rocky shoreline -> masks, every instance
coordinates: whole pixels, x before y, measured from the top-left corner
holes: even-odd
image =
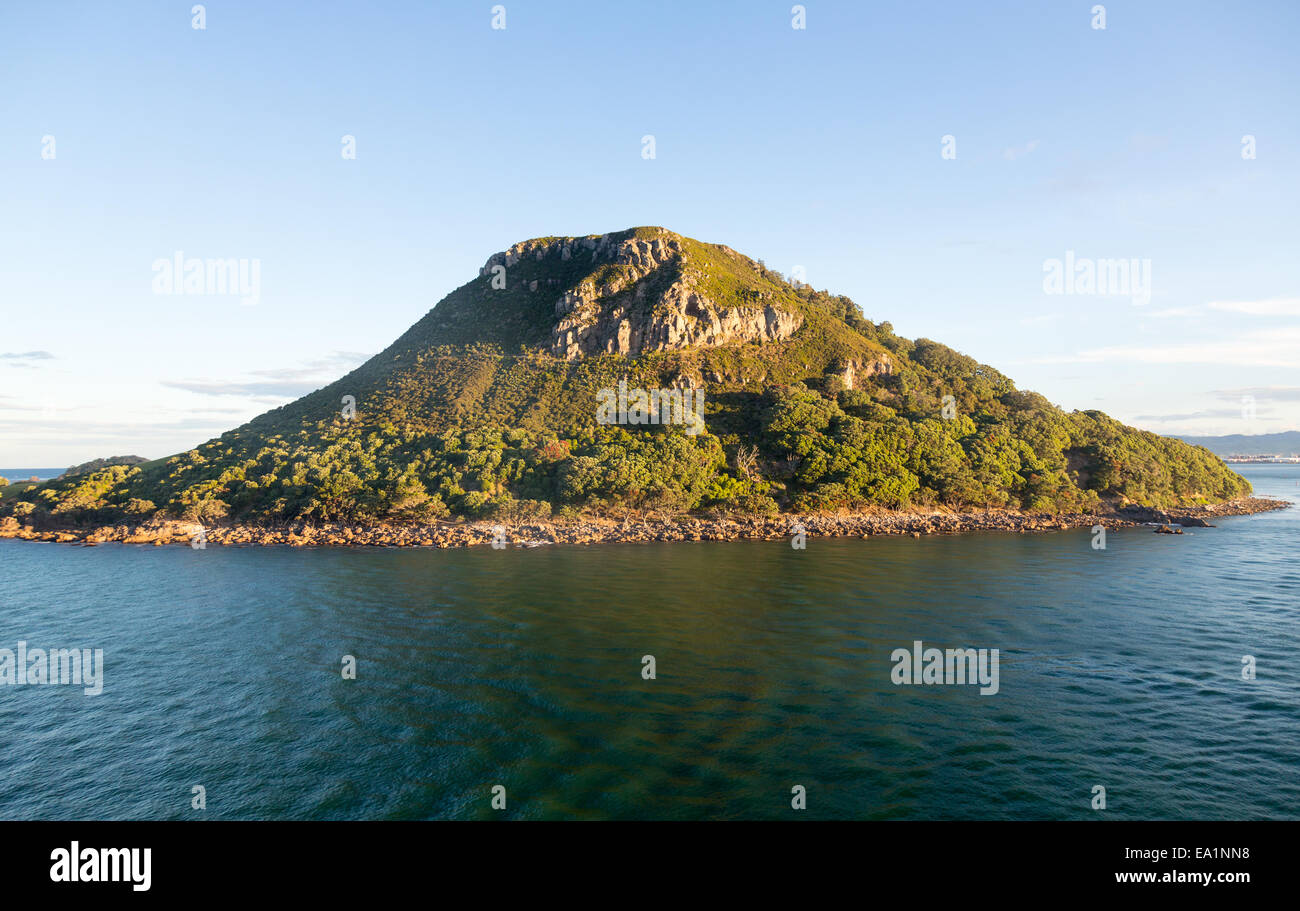
[[[457,547],[493,544],[526,547],[554,544],[788,539],[801,530],[809,537],[824,537],[957,534],[983,531],[1032,532],[1101,526],[1112,528],[1147,525],[1207,527],[1213,518],[1259,513],[1290,507],[1286,500],[1252,497],[1209,506],[1165,511],[1132,506],[1103,513],[1054,515],[1002,510],[967,512],[877,512],[834,515],[791,515],[718,518],[648,514],[625,518],[585,518],[505,525],[489,521],[411,525],[364,525],[353,523],[311,525],[292,523],[275,526],[220,525],[204,526],[190,522],[154,519],[139,525],[104,526],[96,528],[35,528],[11,518],[0,519],[0,537],[92,546],[111,542],[152,545],[315,546]]]

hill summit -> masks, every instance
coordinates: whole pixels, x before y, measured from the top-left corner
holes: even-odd
[[[301,521],[421,522],[454,516],[512,521],[634,508],[755,514],[920,507],[995,507],[1053,513],[1140,505],[1154,507],[1205,505],[1243,496],[1250,486],[1207,450],[1122,425],[1097,411],[1065,413],[993,369],[932,340],[899,338],[888,322],[872,322],[852,300],[791,280],[726,246],[697,241],[658,227],[639,227],[611,234],[527,239],[489,257],[475,278],[451,292],[389,347],[331,385],[267,413],[189,452],[142,465],[118,465],[42,485],[0,502],[0,512],[29,521],[88,524],[157,517],[250,524]]]
[[[479,274],[499,280],[497,287],[508,288],[507,269],[527,265],[515,286],[526,294],[561,290],[554,302],[555,321],[542,345],[554,355],[571,360],[595,354],[635,355],[700,346],[711,347],[754,341],[774,341],[788,338],[803,322],[801,314],[783,303],[770,289],[749,287],[750,294],[728,295],[726,288],[711,281],[715,272],[740,277],[753,272],[755,265],[726,247],[714,247],[713,269],[703,247],[663,229],[645,228],[609,235],[524,241],[490,258]],[[579,278],[563,265],[576,261]]]

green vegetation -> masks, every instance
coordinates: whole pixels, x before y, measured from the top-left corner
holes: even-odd
[[[1131,503],[1165,508],[1221,501],[1250,493],[1249,485],[1207,450],[1127,427],[1096,411],[1065,413],[1035,393],[1018,391],[1004,375],[935,341],[899,339],[888,322],[872,323],[849,298],[790,284],[776,273],[726,248],[682,238],[683,260],[635,279],[647,301],[683,275],[723,306],[772,306],[801,315],[803,325],[786,341],[671,350],[629,358],[611,354],[567,362],[546,353],[558,295],[585,281],[607,281],[617,264],[525,256],[511,268],[509,289],[493,290],[487,274],[456,290],[386,350],[337,382],[183,454],[140,464],[89,464],[42,485],[0,488],[0,513],[39,523],[94,524],[141,521],[157,514],[206,522],[352,521],[423,522],[455,516],[514,522],[625,508],[745,513],[929,506],[972,508],[991,506],[1057,513]],[[705,389],[707,433],[689,437],[681,427],[597,425],[596,393],[622,379],[632,388],[667,388],[684,381]],[[341,415],[343,396],[355,396],[355,418]],[[658,229],[637,229],[615,237],[654,237]]]
[[[21,494],[30,489],[37,486],[36,482],[26,481],[12,481],[6,486],[0,486],[0,503],[7,499],[16,501]],[[4,510],[0,508],[0,517],[6,514]]]

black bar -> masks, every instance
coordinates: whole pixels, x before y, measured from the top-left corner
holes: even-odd
[[[1290,848],[1300,831],[1292,822],[1099,822],[641,823],[499,822],[0,822],[5,895],[161,897],[183,899],[250,896],[335,899],[412,892],[448,899],[465,887],[485,897],[532,890],[536,899],[552,893],[584,894],[597,888],[613,902],[682,898],[684,883],[694,882],[738,896],[803,890],[828,897],[846,886],[862,897],[881,887],[897,887],[914,900],[1045,895],[1060,898],[1098,894],[1182,897],[1197,893],[1228,901],[1261,887],[1275,891],[1291,884]],[[149,848],[149,890],[135,890],[129,869],[119,882],[53,882],[53,854],[75,842],[80,854],[91,848]],[[1187,875],[1247,875],[1248,881],[1187,882]],[[1155,882],[1119,882],[1119,875],[1154,874]]]

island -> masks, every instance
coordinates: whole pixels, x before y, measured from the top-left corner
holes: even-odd
[[[888,321],[872,322],[853,301],[786,276],[724,245],[700,242],[657,226],[605,234],[525,240],[489,257],[477,276],[447,295],[389,347],[333,383],[190,450],[150,462],[118,457],[44,483],[0,488],[0,536],[87,543],[366,544],[437,546],[828,535],[927,534],[999,528],[1020,531],[1112,524],[1164,524],[1282,507],[1283,502],[1252,497],[1249,483],[1206,448],[1123,425],[1097,410],[1065,412],[997,371],[934,340],[899,338]]]

